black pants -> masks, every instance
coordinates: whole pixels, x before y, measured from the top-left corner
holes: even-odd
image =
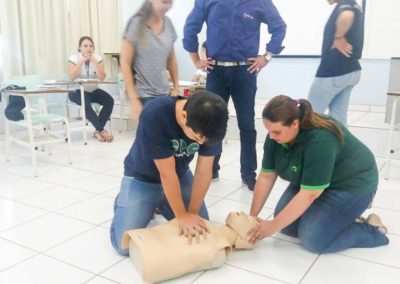
[[[110,117],[113,109],[114,103],[114,99],[108,93],[101,89],[97,89],[92,92],[84,91],[86,118],[90,121],[97,131],[103,131],[105,125],[107,121]],[[82,105],[81,100],[80,90],[76,90],[75,92],[69,93],[69,99],[73,102],[79,105]],[[91,105],[92,103],[96,103],[102,106],[101,110],[98,116],[94,110]]]

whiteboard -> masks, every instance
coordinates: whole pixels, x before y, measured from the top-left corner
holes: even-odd
[[[281,55],[320,55],[321,51],[324,28],[329,16],[335,5],[329,5],[326,0],[308,0],[304,1],[294,0],[273,0],[273,2],[287,26],[286,36],[283,44],[285,48],[281,53]],[[260,54],[265,53],[265,43],[270,41],[270,36],[267,31],[267,27],[264,23],[261,28],[260,41]]]
[[[287,34],[284,42],[285,48],[281,54],[284,55],[320,55],[321,51],[324,27],[333,9],[336,5],[329,5],[326,0],[309,0],[305,1],[291,0],[272,0],[287,25]],[[400,57],[400,0],[367,0],[365,8],[365,24],[363,58],[374,59],[387,59],[393,57]],[[265,51],[265,43],[270,40],[270,36],[267,32],[266,26],[263,25],[261,33],[260,53]],[[356,0],[362,6],[362,0]]]
[[[400,57],[400,1],[396,0],[366,0],[366,7],[365,32],[365,39],[363,57],[366,58],[370,58],[385,59],[393,57]]]

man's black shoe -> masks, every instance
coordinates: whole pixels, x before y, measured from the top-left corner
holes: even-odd
[[[212,177],[212,181],[218,181],[219,179],[219,173],[217,172],[213,172]]]
[[[256,183],[256,179],[254,178],[250,178],[244,179],[243,177],[242,182],[250,191],[254,191],[254,188]]]

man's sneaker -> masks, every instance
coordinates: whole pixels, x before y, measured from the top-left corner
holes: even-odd
[[[254,188],[256,183],[256,179],[254,178],[248,178],[246,179],[242,178],[242,181],[243,185],[247,186],[247,187],[250,191],[254,191]]]
[[[212,181],[218,181],[219,179],[219,173],[217,172],[213,172],[212,177]]]
[[[367,217],[366,222],[372,226],[376,227],[381,233],[386,234],[387,234],[388,230],[386,226],[383,224],[381,219],[377,214],[373,213]]]

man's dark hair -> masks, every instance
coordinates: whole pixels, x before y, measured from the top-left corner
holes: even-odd
[[[226,102],[219,96],[207,90],[202,90],[195,92],[189,96],[185,105],[184,108],[187,114],[187,120],[186,125],[191,128],[194,132],[207,138],[207,143],[214,143],[222,141],[225,136],[227,130],[228,110]]]

